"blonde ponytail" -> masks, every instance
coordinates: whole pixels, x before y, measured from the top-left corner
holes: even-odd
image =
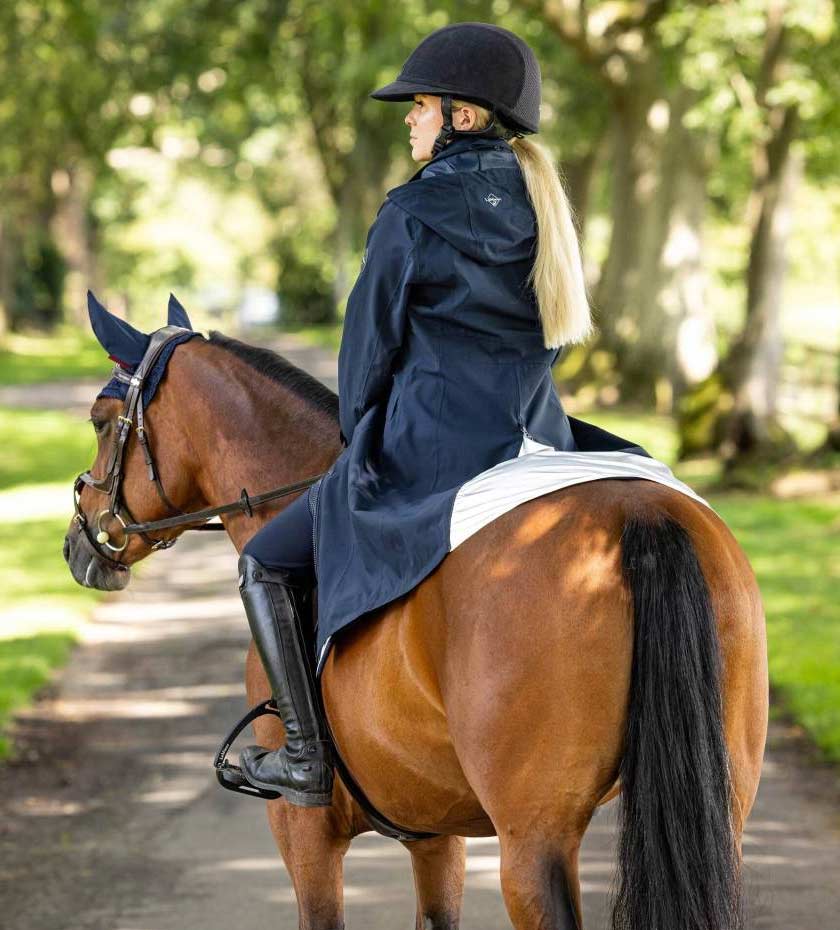
[[[513,138],[510,144],[519,162],[530,199],[536,215],[538,231],[536,256],[529,278],[537,297],[546,348],[557,348],[565,344],[581,343],[589,337],[593,328],[577,234],[573,223],[571,207],[551,155],[542,145],[526,138]]]
[[[518,160],[537,222],[537,252],[528,280],[536,295],[546,348],[558,348],[562,345],[584,342],[593,332],[591,312],[587,295],[579,244],[570,206],[556,166],[550,153],[542,145],[524,137],[511,139],[510,145]],[[488,125],[491,117],[490,111],[474,103],[453,99],[453,109],[467,106],[477,112],[476,129],[481,129]]]

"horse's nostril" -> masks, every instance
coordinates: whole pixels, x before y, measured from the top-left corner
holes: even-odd
[[[65,536],[63,548],[63,555],[65,560],[69,565],[70,555],[70,541],[69,534]]]

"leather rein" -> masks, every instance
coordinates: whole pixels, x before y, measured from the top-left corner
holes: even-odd
[[[142,392],[145,379],[168,344],[190,330],[169,324],[151,334],[148,348],[135,371],[131,374],[118,364],[114,366],[112,377],[128,385],[123,411],[117,418],[118,430],[107,464],[105,478],[95,478],[89,470],[78,475],[73,484],[74,520],[100,555],[123,568],[122,563],[103,552],[103,546],[116,553],[122,552],[127,546],[131,535],[139,535],[153,550],[169,548],[174,545],[178,537],[153,539],[147,533],[181,527],[197,530],[226,530],[222,523],[208,523],[213,517],[240,511],[251,517],[255,508],[310,486],[319,480],[323,473],[252,496],[243,488],[238,500],[215,507],[186,513],[173,504],[163,488],[153,457],[145,424]],[[121,496],[125,447],[135,419],[137,438],[143,453],[149,480],[153,482],[161,501],[173,515],[159,520],[137,522]],[[80,495],[85,485],[98,492],[108,495],[108,507],[98,512],[96,519],[96,536],[92,537],[88,528],[88,521],[80,506]],[[125,540],[118,547],[110,542],[110,534],[101,526],[105,515],[118,520]]]

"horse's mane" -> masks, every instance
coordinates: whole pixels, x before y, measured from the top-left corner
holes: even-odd
[[[250,345],[211,329],[209,336],[209,342],[240,358],[258,372],[289,389],[318,409],[338,419],[338,396],[331,389],[284,357],[270,349]]]

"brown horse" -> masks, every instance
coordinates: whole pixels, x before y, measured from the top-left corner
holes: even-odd
[[[464,879],[465,836],[499,836],[503,897],[517,930],[570,930],[583,926],[577,853],[594,809],[620,793],[620,836],[613,927],[619,930],[735,930],[740,927],[741,834],[757,790],[767,727],[768,691],[764,618],[756,581],[742,550],[714,512],[668,487],[626,478],[580,484],[518,506],[461,544],[412,592],[361,620],[337,641],[322,672],[323,697],[333,733],[353,775],[381,812],[401,826],[441,835],[408,844],[415,874],[418,928],[457,928]],[[254,492],[323,472],[339,453],[336,395],[280,357],[212,334],[183,343],[174,354],[146,418],[165,493],[179,509],[193,510],[235,500],[243,486]],[[301,927],[322,930],[343,928],[342,860],[352,838],[370,827],[338,779],[331,808],[302,809],[280,799],[267,802],[269,822],[297,893]],[[133,436],[125,449],[123,496],[137,520],[167,517]],[[95,587],[123,587],[127,572],[82,545],[72,525],[65,550],[74,577]],[[100,438],[93,474],[102,476],[122,403],[101,397],[90,410]],[[223,519],[238,551],[274,511],[267,507],[250,518],[238,512]],[[269,696],[268,684],[252,645],[246,663],[247,693],[252,704]],[[149,554],[149,541],[134,535],[115,561],[129,566]],[[260,744],[278,746],[284,736],[276,719],[263,717],[255,725]],[[90,520],[104,507],[102,495],[85,486],[79,504]]]

